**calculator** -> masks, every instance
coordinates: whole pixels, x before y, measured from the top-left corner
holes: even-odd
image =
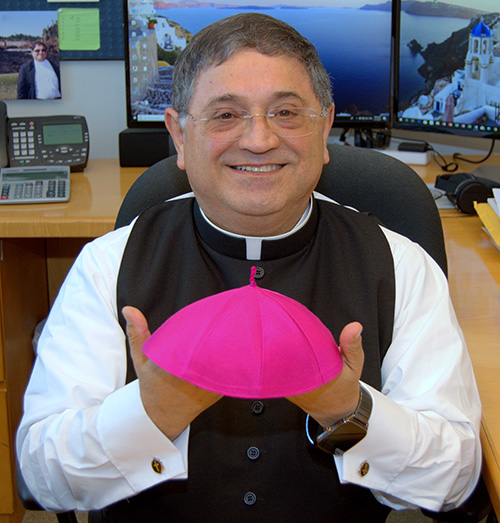
[[[70,192],[70,166],[56,166],[50,167],[40,166],[38,167],[20,167],[4,168],[0,169],[0,204],[52,203],[69,201]]]

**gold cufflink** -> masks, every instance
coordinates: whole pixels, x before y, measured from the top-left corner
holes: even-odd
[[[163,464],[161,460],[161,459],[155,457],[152,461],[151,464],[151,465],[153,469],[157,474],[161,474],[163,472],[164,468]]]
[[[366,461],[364,461],[361,465],[358,472],[361,477],[363,477],[367,475],[369,471],[370,467],[369,463]]]

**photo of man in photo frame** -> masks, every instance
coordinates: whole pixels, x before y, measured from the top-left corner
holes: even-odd
[[[23,99],[61,99],[61,86],[59,62],[60,56],[57,25],[57,13],[50,11],[5,11],[0,13],[0,99],[4,100]]]

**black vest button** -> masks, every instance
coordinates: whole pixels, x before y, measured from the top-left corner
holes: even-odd
[[[264,269],[261,267],[257,266],[256,269],[255,275],[255,279],[260,279],[264,277],[265,273]]]
[[[257,500],[257,499],[256,495],[252,492],[247,492],[244,496],[244,503],[249,506],[255,504]]]
[[[263,402],[259,401],[255,401],[254,403],[253,401],[251,408],[253,413],[259,415],[257,414],[262,414],[263,410],[264,410],[264,406]]]
[[[249,457],[252,461],[253,460],[257,459],[260,455],[260,451],[257,447],[251,446],[253,447],[248,448],[247,453],[248,459]]]

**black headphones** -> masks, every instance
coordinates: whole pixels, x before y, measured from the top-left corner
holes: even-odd
[[[492,188],[500,188],[500,184],[496,182],[482,178],[477,177],[469,173],[460,173],[456,174],[438,175],[436,178],[435,187],[445,191],[446,195],[449,199],[459,211],[469,214],[475,214],[474,202],[485,202],[493,196]]]

